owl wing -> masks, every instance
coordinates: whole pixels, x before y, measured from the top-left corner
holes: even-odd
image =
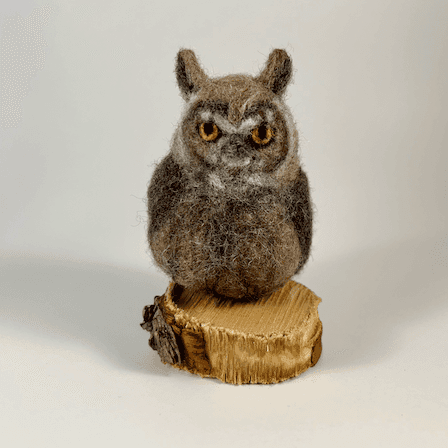
[[[296,275],[298,273],[308,260],[310,253],[312,238],[313,205],[311,200],[307,175],[301,168],[298,177],[288,190],[287,195],[286,205],[289,216],[293,223],[298,236],[302,255],[298,266],[295,273]]]
[[[180,167],[174,160],[171,154],[168,154],[157,166],[154,172],[147,191],[148,207],[148,242],[153,235],[166,224],[167,220],[173,215],[186,189],[186,180]]]

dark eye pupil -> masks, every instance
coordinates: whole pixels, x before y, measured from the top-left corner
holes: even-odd
[[[212,123],[208,122],[210,123],[205,123],[203,128],[206,135],[210,135],[213,134],[214,130],[214,128],[213,123]]]
[[[265,140],[267,136],[267,130],[265,125],[261,125],[258,129],[258,136],[261,140]]]

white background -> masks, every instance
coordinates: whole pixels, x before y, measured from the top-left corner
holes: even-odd
[[[232,1],[119,1],[65,0],[49,2],[16,0],[0,7],[2,26],[0,45],[1,116],[0,187],[0,444],[10,447],[151,446],[240,447],[306,446],[311,447],[448,447],[448,180],[448,4],[445,0]],[[317,209],[312,256],[298,279],[323,299],[318,309],[323,323],[323,354],[317,365],[300,376],[277,385],[232,386],[165,367],[147,344],[149,334],[140,328],[142,308],[165,290],[169,280],[153,267],[145,239],[145,193],[155,163],[165,155],[182,105],[173,73],[175,55],[180,47],[193,48],[210,76],[242,72],[257,74],[273,48],[286,48],[296,69],[286,98],[300,129],[302,158]]]

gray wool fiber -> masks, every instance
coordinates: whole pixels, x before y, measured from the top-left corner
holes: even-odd
[[[292,66],[291,60],[285,51],[276,49],[271,52],[265,67],[258,76],[239,75],[211,78],[205,74],[191,50],[179,50],[176,61],[176,77],[185,106],[181,119],[173,136],[169,153],[157,166],[148,188],[148,241],[156,264],[177,283],[186,288],[208,291],[218,297],[240,300],[255,300],[269,295],[283,285],[303,268],[309,257],[312,237],[312,206],[307,177],[301,166],[298,154],[298,134],[292,117],[282,97],[291,78]]]

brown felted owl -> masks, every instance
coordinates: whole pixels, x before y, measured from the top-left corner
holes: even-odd
[[[184,49],[177,54],[175,71],[180,92],[185,102],[185,109],[173,136],[169,153],[157,166],[148,189],[148,241],[156,264],[177,283],[184,287],[206,291],[216,296],[237,299],[255,299],[267,296],[282,286],[303,267],[309,257],[312,234],[312,208],[307,177],[301,166],[298,154],[298,134],[291,113],[282,98],[292,74],[292,61],[284,50],[277,49],[272,51],[263,70],[257,77],[241,74],[210,78],[201,68],[193,51]]]

